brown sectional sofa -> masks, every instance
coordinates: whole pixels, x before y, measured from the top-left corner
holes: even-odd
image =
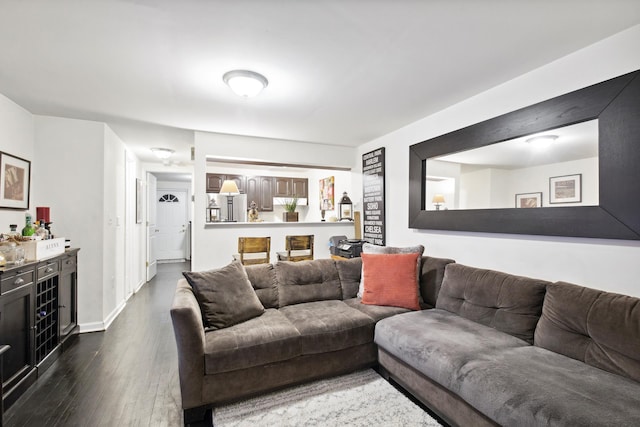
[[[468,426],[613,425],[640,425],[640,299],[599,291],[562,282],[554,283],[456,264],[451,260],[423,256],[420,283],[425,310],[417,311],[362,304],[356,296],[361,274],[361,259],[345,261],[321,260],[246,267],[247,275],[266,311],[261,316],[228,328],[206,332],[197,302],[189,285],[182,279],[178,284],[171,313],[178,347],[180,379],[185,423],[202,418],[209,407],[302,382],[378,365],[382,373],[399,384],[452,425]]]
[[[362,265],[360,259],[344,261],[320,260],[246,266],[245,271],[266,311],[260,316],[224,329],[205,330],[201,310],[191,287],[184,278],[178,282],[171,313],[178,350],[180,384],[186,424],[203,419],[207,410],[213,406],[310,380],[337,375],[377,365],[377,348],[373,341],[376,322],[389,316],[409,311],[404,308],[363,305],[357,295]],[[421,279],[422,289],[438,289],[444,273],[444,268],[451,260],[423,257]],[[423,294],[428,308],[435,304],[434,293]]]

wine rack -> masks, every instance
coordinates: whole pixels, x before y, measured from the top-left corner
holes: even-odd
[[[58,344],[58,282],[59,278],[57,275],[41,281],[36,284],[36,321],[35,325],[36,329],[35,339],[36,349],[35,354],[36,360],[36,364],[41,362]]]

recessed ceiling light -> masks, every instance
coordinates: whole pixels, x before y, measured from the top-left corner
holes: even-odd
[[[262,74],[247,70],[235,70],[227,72],[223,76],[223,80],[237,95],[245,97],[253,97],[258,95],[262,90],[268,86],[268,81]]]
[[[160,159],[167,159],[173,155],[174,151],[174,150],[166,148],[151,148],[151,151]]]

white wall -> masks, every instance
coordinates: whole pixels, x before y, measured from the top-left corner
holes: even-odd
[[[34,200],[38,206],[51,206],[52,231],[58,236],[69,238],[73,247],[80,247],[78,267],[78,320],[82,332],[105,329],[123,308],[127,297],[125,259],[126,254],[125,237],[126,205],[135,202],[135,191],[131,193],[125,191],[125,171],[126,167],[124,143],[104,123],[46,116],[35,116],[35,159],[33,171]],[[133,242],[132,251],[138,254],[143,246],[143,239]],[[133,267],[135,277],[142,277],[143,264]],[[141,169],[135,165],[131,168],[141,175]]]
[[[104,225],[105,229],[104,236],[103,269],[103,310],[102,317],[108,326],[124,307],[126,301],[125,280],[125,222],[126,218],[125,209],[125,192],[126,162],[125,158],[126,150],[122,141],[109,127],[103,124],[104,168],[104,185],[103,198],[105,217]]]
[[[35,168],[34,159],[34,123],[33,116],[26,110],[1,94],[0,95],[0,151],[28,160],[32,162],[31,166],[32,170]],[[25,226],[25,212],[21,210],[0,209],[0,232],[8,232],[10,223],[18,225],[18,232]],[[31,185],[30,210],[35,217],[35,207],[33,193],[33,181]]]
[[[104,180],[103,171],[103,149],[104,125],[100,123],[43,116],[36,116],[36,140],[38,168],[34,168],[35,195],[40,206],[51,206],[52,230],[54,234],[71,240],[71,246],[80,248],[78,264],[79,285],[78,290],[78,318],[80,325],[102,321],[103,303],[102,288],[104,267],[103,262],[103,236],[104,232],[103,191]]]
[[[424,244],[426,255],[454,258],[460,263],[556,281],[563,280],[587,286],[640,297],[640,286],[638,280],[640,276],[640,242],[594,239],[590,239],[418,230],[408,229],[408,193],[405,189],[408,183],[408,146],[550,98],[636,70],[640,68],[640,25],[630,29],[494,88],[359,147],[357,157],[378,147],[386,147],[387,245],[403,245]]]

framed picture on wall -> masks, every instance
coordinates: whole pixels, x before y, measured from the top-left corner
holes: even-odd
[[[542,207],[542,192],[536,192],[532,193],[523,193],[515,195],[515,208],[537,208]]]
[[[334,193],[335,177],[331,176],[319,180],[319,184],[320,210],[334,210]]]
[[[0,208],[27,210],[29,207],[30,179],[30,161],[2,152],[0,152]]]
[[[577,203],[581,202],[581,182],[582,174],[573,174],[575,175],[570,175],[554,177],[549,178],[550,184],[549,202],[552,204],[563,203]]]

